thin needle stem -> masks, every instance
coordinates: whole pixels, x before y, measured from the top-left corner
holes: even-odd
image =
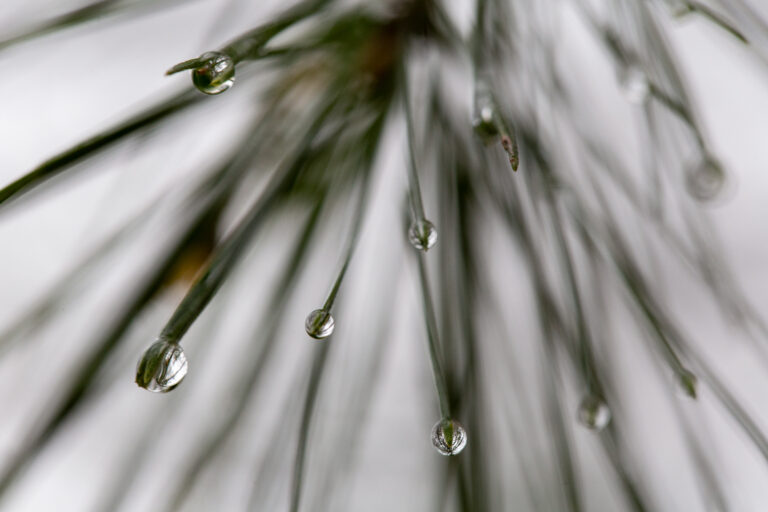
[[[344,262],[331,290],[322,308],[325,312],[330,312],[342,283],[358,242],[368,196],[370,176],[370,170],[368,170],[363,179],[357,205],[355,209],[355,218]]]
[[[407,133],[407,141],[409,157],[409,173],[408,171],[411,205],[414,217],[416,221],[422,221],[426,220],[419,182],[418,175],[418,166],[414,148],[415,140],[415,133],[412,110],[410,102],[408,83],[405,65],[403,65],[398,75],[400,80],[401,90],[405,113]]]
[[[450,412],[449,397],[444,372],[440,361],[439,352],[439,339],[435,312],[429,284],[425,262],[425,256],[422,254],[417,254],[418,266],[424,309],[429,353],[435,385],[438,397],[440,412],[442,420],[447,420],[451,418]]]
[[[603,393],[595,371],[595,363],[590,344],[589,335],[572,257],[571,253],[562,224],[561,214],[553,196],[551,189],[547,188],[547,195],[550,202],[554,228],[563,266],[566,272],[577,321],[578,342],[580,355],[580,360],[586,383],[588,392],[592,395],[603,397]]]

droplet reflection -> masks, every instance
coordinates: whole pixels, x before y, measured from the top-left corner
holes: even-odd
[[[330,336],[333,332],[335,326],[335,322],[331,314],[327,311],[323,309],[318,309],[311,312],[307,317],[305,323],[305,330],[309,336],[315,339],[322,340]]]
[[[701,202],[708,202],[716,199],[724,187],[726,179],[726,173],[720,164],[711,158],[706,158],[687,171],[686,180],[686,185],[688,190],[692,197]]]
[[[411,226],[408,233],[408,237],[410,242],[413,247],[421,251],[425,252],[434,246],[437,240],[437,231],[434,225],[429,221],[424,219],[415,221]]]
[[[233,85],[235,77],[235,65],[233,60],[229,55],[219,52],[207,52],[200,56],[201,65],[192,71],[192,79],[194,84],[197,89],[206,94],[212,95],[219,94],[227,90]]]
[[[161,340],[159,340],[146,350],[138,364],[136,374],[136,382],[139,386],[152,392],[163,393],[170,391],[180,384],[188,372],[188,363],[183,350],[180,345]]]
[[[433,445],[439,453],[446,456],[459,454],[465,447],[467,443],[467,437],[466,432],[462,425],[455,421],[448,419],[437,421],[432,430],[431,437]]]
[[[580,423],[591,430],[600,431],[608,425],[611,419],[611,413],[609,408],[603,399],[595,395],[589,395],[581,401],[578,410],[578,419]]]

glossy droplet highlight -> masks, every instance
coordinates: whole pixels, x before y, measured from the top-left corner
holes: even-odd
[[[437,231],[434,225],[430,221],[423,219],[414,222],[409,229],[408,235],[409,241],[413,247],[421,251],[425,252],[434,246],[437,240]]]
[[[311,337],[315,339],[321,340],[326,338],[332,334],[335,326],[335,322],[331,314],[327,311],[323,309],[319,309],[311,312],[307,317],[305,323],[305,329],[307,334]]]
[[[584,426],[592,430],[599,431],[605,428],[609,423],[611,419],[611,413],[609,407],[602,398],[594,395],[589,395],[583,399],[578,408],[578,420]]]
[[[188,363],[183,350],[180,345],[161,340],[159,340],[147,349],[138,364],[136,375],[136,382],[139,386],[152,392],[162,393],[170,391],[180,384],[188,372]]]
[[[619,74],[619,82],[626,98],[630,102],[636,104],[641,104],[646,102],[650,93],[650,84],[647,75],[639,66],[632,64],[622,68]]]
[[[465,429],[457,422],[449,419],[437,421],[432,430],[431,437],[432,442],[437,451],[442,455],[450,456],[459,454],[465,447],[467,443],[467,437]]]
[[[499,133],[498,129],[495,123],[495,109],[489,91],[485,88],[477,92],[475,100],[474,113],[472,121],[472,125],[476,134],[486,143],[490,143]]]
[[[711,158],[705,158],[704,160],[689,169],[686,176],[686,186],[691,196],[697,200],[703,202],[707,202],[716,199],[724,187],[726,179],[726,175],[724,170],[720,164]]]
[[[206,94],[212,95],[219,94],[227,90],[233,85],[235,77],[235,65],[233,60],[229,55],[219,52],[207,52],[199,57],[200,65],[192,71],[192,79],[194,84],[197,89]]]

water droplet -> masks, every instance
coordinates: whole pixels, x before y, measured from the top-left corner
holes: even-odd
[[[425,252],[434,246],[437,240],[437,231],[434,225],[429,221],[425,219],[414,221],[408,232],[408,237],[412,246],[421,251]]]
[[[206,52],[198,58],[203,63],[192,71],[192,80],[197,89],[204,93],[212,95],[219,94],[227,90],[233,85],[235,77],[235,65],[233,60],[229,55],[219,52]]]
[[[688,170],[686,177],[686,184],[689,192],[697,201],[706,202],[716,199],[719,194],[724,187],[726,179],[726,173],[720,164],[711,158],[705,158],[699,163]]]
[[[474,108],[474,113],[472,123],[474,129],[477,135],[486,143],[490,143],[494,137],[498,135],[498,129],[495,123],[495,110],[491,92],[488,87],[484,82],[479,82],[475,91]]]
[[[696,400],[697,396],[698,380],[695,374],[694,374],[688,370],[684,370],[679,376],[680,383],[682,387],[683,392],[689,397]]]
[[[465,429],[458,422],[448,419],[437,421],[432,430],[431,437],[433,445],[440,454],[445,455],[457,455],[464,449],[467,443],[467,437]]]
[[[138,364],[136,375],[136,382],[139,386],[152,392],[168,392],[181,383],[188,371],[188,362],[181,346],[164,340],[159,340],[146,350]]]
[[[609,408],[602,398],[595,395],[588,395],[581,402],[578,409],[578,419],[580,423],[591,430],[600,431],[608,425],[611,419],[611,413]]]
[[[485,106],[481,109],[480,116],[480,120],[484,123],[491,123],[493,119],[493,109],[489,106]]]
[[[628,101],[635,104],[644,104],[650,93],[650,84],[647,75],[638,65],[631,64],[621,68],[619,75],[619,82]]]
[[[323,340],[332,334],[335,326],[335,322],[331,314],[327,311],[323,309],[318,309],[311,312],[307,317],[305,323],[305,329],[308,335],[314,339]]]

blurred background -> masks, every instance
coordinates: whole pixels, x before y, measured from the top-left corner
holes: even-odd
[[[344,25],[327,51],[292,60],[239,62],[232,91],[209,97],[195,92],[186,73],[164,76],[170,66],[222,46],[285,11],[284,2],[142,0],[101,2],[95,16],[24,39],[14,39],[90,4],[82,1],[4,1],[0,15],[0,180],[7,185],[59,153],[189,89],[192,104],[66,166],[64,173],[0,205],[0,406],[0,511],[269,510],[533,510],[700,510],[763,511],[768,500],[767,442],[765,309],[768,251],[763,222],[767,217],[768,47],[763,29],[768,9],[758,2],[711,3],[678,17],[664,1],[487,1],[488,19],[478,24],[478,5],[470,1],[427,2],[435,33],[397,36],[417,40],[399,56],[396,38],[373,44],[374,62],[387,66],[392,53],[407,62],[415,134],[408,133],[398,84],[390,104],[342,88],[351,109],[335,120],[351,132],[378,113],[387,114],[366,179],[359,163],[364,144],[352,140],[278,198],[221,287],[183,340],[190,373],[171,394],[151,394],[135,385],[136,363],[170,318],[214,248],[233,234],[255,200],[269,192],[268,177],[298,146],[327,76],[355,42]],[[440,333],[439,346],[455,418],[467,428],[468,447],[455,457],[441,457],[430,443],[430,429],[440,417],[428,352],[418,257],[427,263]],[[498,141],[485,142],[471,132],[480,63],[485,60],[501,111],[517,128],[521,164],[514,174]],[[698,376],[697,399],[688,397],[644,318],[643,300],[624,289],[621,268],[641,269],[643,287],[683,342],[673,346],[683,365]],[[214,216],[195,226],[185,244],[178,242],[195,212],[194,192],[225,160],[251,152],[246,170]],[[577,411],[586,392],[574,334],[583,321],[591,334],[592,366],[611,412],[611,425],[599,433],[579,425]],[[409,139],[415,150],[426,214],[438,227],[438,243],[422,257],[407,242]],[[322,306],[339,271],[358,216],[361,234],[333,312],[337,327],[328,341],[316,342],[303,332],[306,314]],[[334,1],[279,42],[325,48],[309,36],[358,4]],[[715,197],[697,198],[688,171],[702,156],[715,156],[726,176]],[[574,305],[567,272],[558,266],[556,211],[563,216],[583,304]],[[375,20],[408,19],[412,2],[370,6]],[[541,215],[535,203],[550,204],[536,176],[548,175],[564,203]],[[583,241],[589,238],[629,249],[631,266]],[[512,221],[497,212],[492,191],[507,188],[510,212],[526,212]],[[148,286],[173,243],[184,245],[181,257]],[[485,47],[479,58],[461,45],[486,24]],[[536,291],[546,281],[560,314],[548,313]],[[583,197],[594,215],[578,218],[569,197]],[[539,254],[546,279],[536,282],[530,254]],[[658,98],[672,96],[687,114],[680,115]],[[312,234],[299,258],[297,253],[304,230]],[[442,31],[438,11],[457,32]],[[533,237],[527,249],[514,229]],[[701,13],[722,12],[721,25]],[[368,186],[361,213],[356,198]],[[621,78],[641,68],[639,80]],[[386,84],[389,74],[369,75]]]

